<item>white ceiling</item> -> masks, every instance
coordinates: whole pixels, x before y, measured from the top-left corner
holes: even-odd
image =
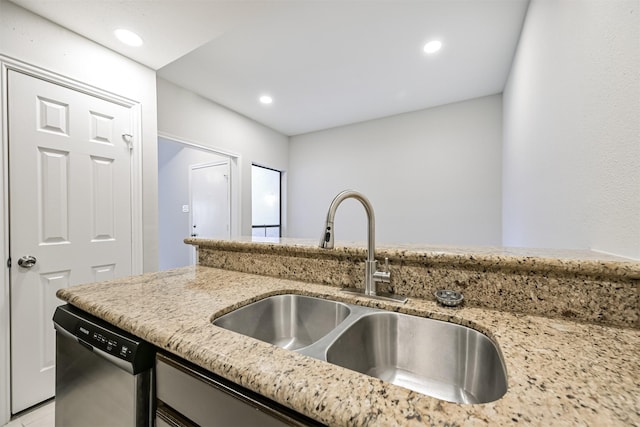
[[[502,92],[511,65],[529,0],[239,0],[10,0],[17,4],[156,70],[159,76],[225,106],[287,135],[294,135]],[[112,31],[120,26],[136,31],[146,42],[141,48],[126,47],[113,38]],[[443,49],[430,57],[422,52],[423,44],[432,39],[441,39]],[[270,94],[275,101],[266,107],[257,101],[261,94]]]

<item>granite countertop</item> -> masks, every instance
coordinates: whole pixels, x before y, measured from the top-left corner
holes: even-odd
[[[370,300],[342,293],[335,287],[200,266],[196,266],[99,283],[72,287],[58,291],[58,297],[187,360],[321,422],[331,425],[446,425],[450,426],[501,425],[640,425],[640,362],[638,356],[640,333],[637,329],[612,327],[471,307],[448,309],[426,300],[412,298],[404,305]],[[484,332],[499,344],[507,367],[509,388],[504,397],[492,403],[473,405],[446,402],[213,326],[211,320],[234,309],[267,296],[283,293],[293,293],[324,297],[351,303],[375,306],[462,324]]]
[[[544,259],[554,263],[561,261],[571,261],[609,263],[619,263],[637,267],[634,271],[638,272],[639,260],[591,250],[579,249],[561,249],[491,246],[432,245],[421,243],[383,243],[377,242],[375,246],[376,251],[395,253],[399,252],[404,253],[456,256],[480,258],[497,258],[501,259],[510,258],[518,263],[526,259]],[[185,243],[200,245],[228,245],[241,246],[265,244],[282,247],[288,250],[296,248],[318,249],[318,240],[299,238],[242,236],[226,239],[186,238]],[[336,240],[335,248],[366,250],[368,242]]]
[[[414,243],[396,244],[383,244],[376,244],[376,259],[386,257],[417,261],[427,260],[433,265],[447,265],[456,267],[471,266],[498,267],[502,269],[515,269],[523,271],[561,271],[566,274],[590,274],[640,280],[640,260],[622,257],[610,254],[588,250],[553,249],[535,248],[460,246],[437,246]],[[186,238],[183,242],[197,246],[253,252],[260,247],[268,247],[270,251],[282,255],[305,254],[310,257],[337,256],[345,254],[358,255],[365,259],[367,254],[367,242],[336,241],[334,250],[318,249],[318,242],[314,240],[295,238],[277,238],[241,237],[227,240],[214,240],[199,238]]]

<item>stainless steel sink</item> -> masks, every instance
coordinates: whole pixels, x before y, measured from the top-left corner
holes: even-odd
[[[487,403],[501,398],[507,392],[507,375],[500,351],[496,344],[482,333],[460,325],[372,308],[298,295],[279,295],[264,299],[234,311],[214,320],[213,324],[299,353],[335,364],[443,400],[460,403]]]
[[[214,320],[214,325],[267,342],[286,349],[294,350],[309,346],[336,328],[350,314],[350,309],[346,304],[317,298],[298,295],[279,295],[266,298],[241,308]]]
[[[326,360],[331,363],[351,369],[415,391],[448,401],[462,403],[484,403],[496,400],[503,396],[507,389],[506,371],[499,351],[492,341],[480,332],[455,324],[390,312],[379,312],[361,317],[336,338],[326,351]]]

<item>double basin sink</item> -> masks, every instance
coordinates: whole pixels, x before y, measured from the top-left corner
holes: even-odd
[[[507,392],[507,378],[505,366],[498,346],[484,334],[470,328],[446,322],[307,296],[289,294],[269,297],[233,311],[214,320],[214,325],[287,349],[383,380],[429,396],[456,403],[487,403],[501,398]]]

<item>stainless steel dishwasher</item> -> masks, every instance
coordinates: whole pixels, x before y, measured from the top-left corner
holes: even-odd
[[[91,426],[129,426],[142,427],[151,425],[151,407],[152,373],[155,351],[152,345],[108,323],[70,305],[57,307],[53,318],[56,334],[56,394],[55,427]]]

